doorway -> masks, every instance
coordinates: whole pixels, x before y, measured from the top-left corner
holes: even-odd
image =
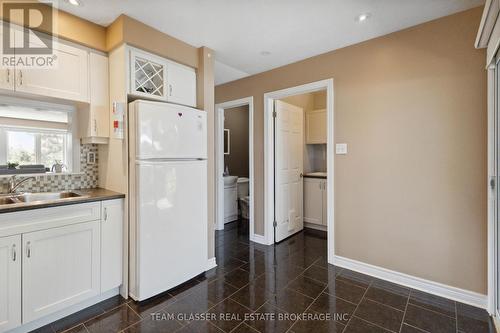
[[[334,143],[334,99],[333,78],[264,94],[264,153],[265,175],[264,183],[265,193],[265,240],[267,244],[272,244],[286,238],[290,232],[298,226],[301,227],[294,209],[288,210],[282,199],[294,192],[287,190],[300,173],[297,176],[297,166],[287,165],[284,169],[282,160],[289,155],[283,154],[284,146],[278,146],[279,140],[283,141],[283,136],[294,137],[291,133],[294,129],[290,121],[296,121],[296,117],[285,119],[280,117],[277,113],[288,107],[279,101],[291,96],[317,92],[326,90],[326,151],[326,178],[325,199],[328,203],[326,213],[328,257],[327,261],[333,265],[334,257],[334,153],[333,147]],[[279,170],[286,170],[282,175],[278,174]],[[299,191],[301,195],[304,191]]]
[[[215,115],[216,165],[215,169],[216,191],[216,217],[215,230],[223,230],[228,227],[232,227],[233,222],[247,224],[249,239],[253,241],[254,235],[254,176],[253,131],[253,96],[215,105]]]

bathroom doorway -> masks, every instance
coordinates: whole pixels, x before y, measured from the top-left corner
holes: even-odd
[[[216,217],[215,230],[223,230],[229,228],[239,229],[243,234],[248,233],[249,240],[254,240],[253,181],[253,97],[249,97],[216,105],[215,109],[216,171],[215,177],[216,183]]]

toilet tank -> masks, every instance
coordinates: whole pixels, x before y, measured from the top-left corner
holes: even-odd
[[[237,184],[238,199],[245,197],[249,195],[249,178],[243,177],[238,177]]]

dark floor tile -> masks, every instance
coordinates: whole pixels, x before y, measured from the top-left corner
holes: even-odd
[[[232,257],[229,258],[221,262],[217,261],[218,267],[222,270],[227,273],[236,269],[245,264],[247,263],[245,262]]]
[[[253,328],[249,326],[245,323],[241,323],[238,327],[234,329],[231,333],[259,333],[259,331],[258,331]]]
[[[244,321],[246,314],[252,313],[252,310],[245,307],[235,301],[230,299],[226,299],[208,311],[210,314],[214,314],[216,318],[209,321],[213,324],[220,328],[226,332],[229,332],[233,329],[237,327],[240,323]]]
[[[433,295],[423,292],[415,290],[412,290],[410,296],[409,303],[423,307],[427,309],[447,315],[455,318],[455,302],[451,300],[441,297]]]
[[[373,278],[367,275],[346,269],[341,269],[338,275],[337,274],[337,279],[342,281],[356,285],[361,287],[366,288],[370,285],[373,280]]]
[[[313,263],[313,265],[325,268],[329,267],[327,266],[329,265],[326,257],[322,255]],[[340,269],[339,270],[340,272]]]
[[[275,295],[269,300],[269,303],[289,313],[301,313],[307,309],[315,299],[304,295],[290,289],[286,288]]]
[[[194,293],[179,300],[169,305],[158,313],[170,314],[174,315],[177,320],[183,325],[192,320],[190,316],[202,314],[208,311],[213,305],[207,298],[207,297],[198,293]]]
[[[308,333],[312,332],[317,333],[338,333],[343,332],[345,326],[339,322],[334,320],[328,319],[321,314],[311,311],[307,311],[302,319],[296,321],[292,327],[290,331],[296,333]],[[311,318],[306,316],[310,314],[314,314],[316,316]]]
[[[329,283],[329,282],[334,280],[336,276],[337,272],[337,271],[334,266],[324,268],[317,266],[313,265],[304,271],[304,276],[320,281],[324,283]]]
[[[132,309],[125,304],[90,320],[85,322],[85,326],[90,333],[104,333],[108,332],[111,333],[117,332],[126,328],[140,321],[141,317],[135,313]]]
[[[64,331],[64,333],[88,333],[88,331],[84,325],[85,324],[81,324],[71,329]]]
[[[294,290],[312,298],[315,298],[325,289],[326,285],[325,283],[301,275],[294,280],[289,283],[288,288]]]
[[[90,319],[98,316],[104,313],[104,311],[99,305],[95,305],[85,309],[63,318],[56,321],[51,324],[52,328],[55,332],[61,332],[67,330],[80,324]]]
[[[342,280],[335,279],[329,283],[325,292],[330,295],[338,297],[355,304],[358,304],[361,300],[363,296],[367,289],[365,288],[342,281]]]
[[[367,299],[363,299],[356,310],[354,314],[355,316],[389,330],[397,332],[399,331],[403,318],[404,312],[373,301]]]
[[[267,271],[267,273],[272,275],[276,279],[278,279],[286,281],[290,281],[303,274],[304,272],[304,268],[290,264],[290,263],[286,261],[282,263],[281,263],[276,266],[275,266],[270,270]]]
[[[425,331],[420,329],[409,325],[405,323],[405,324],[402,325],[401,329],[401,333],[428,333]],[[460,331],[458,332],[460,333]]]
[[[379,280],[375,280],[372,284],[368,289],[365,296],[367,298],[378,302],[398,309],[404,311],[406,307],[410,293],[410,289],[388,282]]]
[[[208,321],[194,321],[185,326],[174,333],[222,333],[225,332],[221,329],[217,327]]]
[[[178,321],[174,320],[170,320],[166,317],[162,318],[158,317],[159,318],[152,318],[150,317],[130,326],[122,332],[125,333],[168,333],[173,332],[178,329],[182,327],[182,326]]]
[[[272,333],[280,333],[285,332],[291,327],[294,322],[289,316],[289,314],[282,310],[277,308],[269,303],[265,303],[262,307],[257,310],[246,323],[258,331],[264,333]],[[270,320],[268,316],[272,316],[274,320]]]
[[[163,309],[177,300],[170,294],[165,292],[160,295],[156,296],[144,301],[140,302],[130,301],[128,304],[133,310],[143,318],[147,318],[151,313],[159,311]]]
[[[371,323],[369,323],[359,318],[355,317],[353,317],[350,321],[345,330],[344,333],[388,333],[391,331],[386,330]],[[398,333],[399,331],[399,326],[397,331]]]
[[[195,292],[201,288],[206,287],[206,285],[210,282],[208,281],[200,281],[198,276],[198,278],[194,278],[168,291],[168,293],[172,295],[176,298],[180,299]]]
[[[488,332],[495,332],[494,325],[486,310],[475,307],[461,303],[457,302],[457,316],[458,330],[468,333],[472,333],[479,332],[477,333]]]
[[[108,311],[131,301],[124,298],[120,295],[115,295],[117,296],[112,297],[101,302],[96,305],[100,306],[104,311]]]
[[[207,299],[211,302],[215,304],[230,296],[239,289],[225,282],[224,280],[220,279],[221,280],[216,280],[208,284],[207,287],[202,290],[198,291],[201,295],[206,295]]]
[[[229,297],[232,299],[252,310],[256,310],[264,304],[268,300],[274,295],[270,292],[264,288],[258,285],[250,284],[242,288]]]
[[[269,273],[265,273],[259,277],[250,283],[257,286],[258,286],[267,290],[270,292],[275,294],[285,289],[290,282],[290,280],[285,278],[278,278],[275,274]]]
[[[405,323],[418,328],[434,333],[439,333],[456,332],[456,319],[415,305],[409,304],[405,316]]]
[[[322,293],[312,304],[309,309],[318,313],[328,313],[332,315],[334,320],[346,324],[350,317],[356,309],[356,305],[353,304],[344,300],[328,294]]]
[[[306,268],[312,265],[320,256],[320,255],[309,254],[301,253],[302,254],[290,255],[287,259],[287,264],[297,266],[305,269]]]
[[[242,269],[239,268],[235,270],[228,273],[224,276],[225,281],[235,287],[240,288],[246,285],[257,277],[256,275]]]

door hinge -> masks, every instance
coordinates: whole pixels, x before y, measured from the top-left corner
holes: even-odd
[[[490,176],[489,185],[490,189],[493,190],[495,189],[496,185],[496,180],[495,178],[497,177],[493,176]]]
[[[273,227],[277,227],[277,222],[275,219],[273,222]]]
[[[273,118],[276,118],[277,116],[277,115],[276,111],[273,111]]]

